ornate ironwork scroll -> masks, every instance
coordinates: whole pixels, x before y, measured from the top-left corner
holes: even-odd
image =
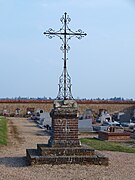
[[[73,99],[73,97],[71,91],[71,86],[72,86],[71,82],[71,78],[68,73],[67,68],[67,53],[69,52],[70,48],[69,44],[68,46],[68,41],[73,37],[75,37],[79,39],[81,39],[88,34],[84,33],[81,29],[79,29],[76,31],[75,32],[70,29],[68,25],[70,23],[71,19],[67,14],[66,11],[60,20],[62,22],[63,26],[57,31],[56,31],[51,28],[45,32],[44,33],[47,37],[51,39],[56,36],[60,38],[62,40],[62,44],[60,48],[62,51],[64,55],[63,60],[64,58],[64,69],[59,79],[59,89],[57,99]]]

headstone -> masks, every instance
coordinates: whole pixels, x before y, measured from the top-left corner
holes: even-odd
[[[45,112],[45,111],[41,109],[37,109],[35,113],[34,114],[33,113],[34,117],[32,115],[31,119],[35,119],[37,123],[38,123],[41,128],[43,128],[47,127],[51,128],[51,120],[52,122],[50,115],[50,113],[49,112]]]
[[[100,119],[101,123],[105,122],[106,121],[111,122],[112,120],[111,115],[105,110],[104,109],[101,113]]]
[[[16,108],[16,110],[15,114],[18,116],[20,113],[20,108]]]
[[[79,119],[78,122],[78,128],[79,132],[88,132],[93,131],[92,120],[93,119]]]
[[[8,116],[9,114],[8,110],[6,109],[4,109],[3,112],[3,116]]]

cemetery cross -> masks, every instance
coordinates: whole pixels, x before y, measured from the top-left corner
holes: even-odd
[[[67,14],[66,11],[60,20],[62,22],[63,26],[57,31],[56,31],[51,28],[45,32],[43,33],[47,36],[51,39],[51,38],[55,37],[55,35],[61,39],[63,43],[61,47],[60,48],[64,54],[64,59],[63,57],[64,63],[64,70],[62,74],[59,79],[59,90],[58,94],[57,99],[65,99],[63,100],[69,99],[73,99],[73,97],[71,91],[71,79],[67,71],[67,63],[68,57],[67,59],[67,54],[70,49],[70,45],[69,47],[68,42],[72,37],[75,37],[79,39],[83,39],[81,38],[87,35],[86,33],[85,33],[80,29],[74,32],[68,27],[68,25],[71,20]]]

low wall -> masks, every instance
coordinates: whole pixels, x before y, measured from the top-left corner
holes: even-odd
[[[129,114],[133,113],[133,111],[135,108],[135,101],[125,101],[121,102],[109,101],[96,101],[84,100],[86,101],[81,100],[76,102],[78,103],[78,109],[81,115],[86,109],[91,109],[96,112],[98,113],[99,111],[99,109],[105,109],[110,113],[112,113],[116,111],[123,111]],[[50,112],[53,107],[53,100],[0,100],[0,113],[4,112],[3,111],[3,110],[7,110],[10,114],[15,112],[18,107],[20,110],[20,114],[26,114],[27,110],[27,108],[34,108],[34,110],[41,109],[42,109],[45,111]]]

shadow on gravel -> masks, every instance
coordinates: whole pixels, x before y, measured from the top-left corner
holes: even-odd
[[[39,131],[41,130],[38,131],[34,134],[37,136],[50,136],[51,134],[51,132],[46,130],[42,131],[43,130]]]
[[[0,159],[0,165],[5,165],[7,167],[24,167],[28,166],[28,163],[26,157],[3,157],[1,158]]]
[[[25,127],[38,127],[35,125],[22,125]]]

